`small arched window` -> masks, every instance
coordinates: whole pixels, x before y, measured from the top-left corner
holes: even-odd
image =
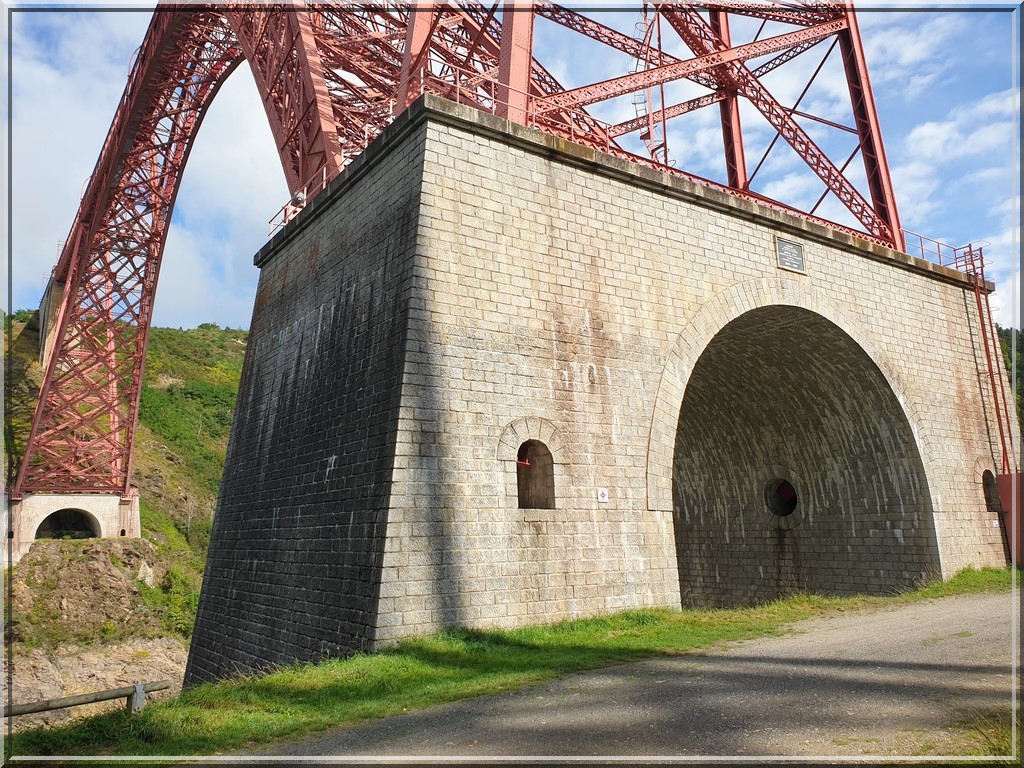
[[[541,441],[529,440],[521,445],[518,451],[516,463],[517,467],[518,505],[520,509],[553,509],[555,505],[553,459],[550,450]]]
[[[982,477],[983,492],[988,511],[995,514],[1002,514],[1002,507],[999,497],[997,484],[993,473],[989,470],[984,470]]]

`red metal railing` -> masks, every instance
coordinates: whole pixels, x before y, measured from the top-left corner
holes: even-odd
[[[906,253],[938,264],[942,266],[947,266],[963,272],[964,252],[969,249],[971,245],[955,247],[926,236],[904,229],[904,234]]]

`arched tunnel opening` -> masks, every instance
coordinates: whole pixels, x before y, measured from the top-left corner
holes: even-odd
[[[684,605],[727,606],[755,604],[797,591],[831,594],[887,594],[940,573],[940,564],[927,479],[910,424],[882,372],[861,347],[835,324],[808,310],[788,305],[753,309],[726,325],[702,352],[687,382],[678,422],[673,463],[674,522],[681,593]]]
[[[56,511],[45,518],[36,530],[35,539],[62,539],[71,538],[75,539],[100,537],[100,526],[93,516],[82,510],[68,508]]]

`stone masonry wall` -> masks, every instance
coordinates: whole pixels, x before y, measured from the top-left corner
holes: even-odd
[[[828,338],[822,334],[818,359],[826,382],[848,367],[872,365],[877,392],[858,401],[865,407],[891,409],[888,415],[865,416],[862,425],[906,418],[908,426],[891,433],[918,444],[892,448],[899,467],[917,465],[916,475],[876,477],[837,503],[846,523],[865,506],[904,497],[919,528],[873,516],[850,528],[841,525],[821,555],[855,545],[860,573],[849,578],[849,589],[887,590],[923,574],[952,573],[969,564],[1003,563],[998,529],[985,505],[976,463],[996,464],[986,427],[974,317],[963,284],[947,271],[815,225],[636,167],[455,105],[429,101],[417,272],[382,589],[380,639],[389,639],[456,621],[482,626],[510,625],[644,605],[674,605],[680,602],[671,492],[676,435],[685,384],[699,353],[730,319],[763,304],[801,306],[829,321],[849,342],[830,372]],[[555,442],[556,509],[518,510],[514,458],[519,444],[529,438]],[[805,246],[806,275],[778,269],[774,239],[779,232]],[[891,486],[884,498],[867,497],[866,488],[876,483]],[[735,573],[730,589],[743,591],[745,571]],[[757,558],[734,541],[734,558]],[[609,502],[597,502],[597,488],[608,488]],[[842,471],[877,471],[871,463]],[[747,490],[761,500],[762,485]]]
[[[256,257],[261,273],[246,359],[214,525],[185,684],[257,668],[373,647],[382,554],[388,520],[389,490],[404,355],[411,257],[415,243],[422,135],[377,158],[367,155]]]
[[[511,626],[641,606],[680,605],[680,591],[699,583],[711,602],[769,597],[749,580],[801,581],[818,588],[884,591],[921,575],[1004,561],[996,517],[986,509],[980,475],[998,464],[971,295],[958,274],[859,239],[428,96],[416,103],[260,254],[263,273],[188,673],[190,682],[267,664],[351,651],[448,625]],[[763,524],[765,472],[790,473],[805,504],[799,555],[768,559],[762,540],[732,536],[736,525]],[[528,439],[544,443],[554,465],[555,508],[519,509],[516,457]],[[804,246],[805,273],[781,270],[775,256],[779,234]],[[772,387],[778,360],[747,376],[772,346],[796,366],[783,387]],[[709,500],[720,467],[701,458],[717,451],[739,457],[718,498]],[[696,535],[732,570],[692,561],[688,542]],[[773,438],[744,446],[760,402]],[[716,420],[716,388],[743,405]],[[692,527],[696,511],[726,523]],[[757,344],[727,329],[764,330]],[[801,451],[786,448],[790,434],[806,440]]]

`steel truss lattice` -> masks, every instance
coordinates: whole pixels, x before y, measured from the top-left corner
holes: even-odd
[[[38,406],[12,497],[28,492],[130,492],[131,456],[138,416],[141,378],[161,256],[182,171],[203,116],[221,83],[243,59],[247,60],[262,98],[293,201],[309,201],[424,90],[528,126],[900,249],[904,246],[856,19],[851,8],[833,2],[650,4],[635,8],[645,32],[624,31],[597,11],[582,12],[548,2],[503,6],[451,2],[432,6],[327,3],[157,7],[52,279],[64,289]],[[620,75],[594,82],[577,70],[570,88],[552,75],[558,56],[535,41],[557,34],[574,37],[632,63]],[[721,179],[675,167],[670,161],[670,138],[686,147],[686,117],[713,109],[722,131]],[[821,192],[815,203],[770,199],[754,182],[783,150],[813,177]],[[844,116],[814,113],[813,88],[824,72],[845,86]],[[841,213],[828,219],[815,217],[823,202]],[[756,142],[747,124],[752,117],[759,121]],[[791,91],[794,79],[804,86],[794,102]]]

